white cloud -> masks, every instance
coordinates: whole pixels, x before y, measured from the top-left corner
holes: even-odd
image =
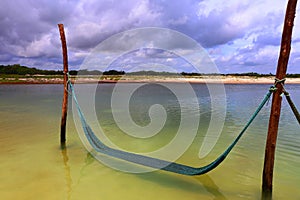
[[[52,34],[45,34],[40,38],[31,42],[29,45],[24,48],[19,50],[17,53],[19,56],[28,57],[42,57],[40,56],[52,57],[60,55],[60,52],[56,51],[58,50],[53,44],[51,40],[53,36]]]
[[[273,66],[277,59],[286,5],[286,1],[260,0],[247,0],[243,1],[229,0],[215,0],[203,1],[197,0],[181,1],[131,0],[125,1],[103,0],[82,0],[66,1],[55,0],[51,1],[43,0],[18,0],[14,1],[2,0],[0,4],[0,26],[5,28],[0,29],[0,63],[20,62],[31,67],[49,68],[51,64],[55,67],[61,60],[61,51],[57,23],[64,23],[66,29],[70,60],[77,67],[96,45],[116,33],[134,28],[149,26],[168,28],[181,32],[194,39],[207,48],[212,58],[221,69],[246,71],[253,70],[263,71],[265,66]],[[185,52],[188,45],[180,41],[168,40],[161,36],[157,36],[157,42],[168,48],[181,48]],[[290,67],[294,72],[300,73],[299,68],[294,67],[299,59],[299,45],[295,42],[291,58]],[[107,49],[114,51],[120,51],[129,44],[124,40],[116,46],[108,46]],[[295,23],[294,37],[299,39],[300,29],[300,19],[297,15]],[[148,58],[151,52],[139,52],[144,59]],[[145,46],[152,47],[155,41],[145,41]],[[163,58],[169,62],[175,59],[171,58]],[[266,67],[267,74],[270,69]],[[164,57],[163,53],[159,56]]]

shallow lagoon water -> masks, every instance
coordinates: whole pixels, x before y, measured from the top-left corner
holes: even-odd
[[[264,152],[270,107],[270,103],[265,107],[243,137],[224,162],[214,170],[205,175],[192,177],[180,175],[162,171],[157,171],[141,174],[132,174],[112,169],[94,159],[81,142],[74,123],[71,105],[69,109],[67,131],[67,149],[61,150],[59,143],[59,133],[62,95],[63,87],[59,85],[0,85],[0,169],[0,199],[165,199],[261,199],[261,179],[263,167]],[[132,118],[137,124],[144,125],[150,122],[146,111],[151,104],[161,102],[168,112],[168,119],[165,126],[160,135],[145,140],[132,138],[122,133],[113,121],[110,111],[110,94],[114,84],[103,84],[99,89],[96,98],[96,108],[99,121],[108,138],[119,146],[129,151],[146,152],[165,145],[173,137],[180,119],[179,108],[173,94],[156,85],[150,85],[135,96],[136,101],[130,105]],[[193,143],[177,162],[193,166],[201,166],[208,163],[218,156],[230,144],[254,111],[268,89],[269,85],[225,85],[227,105],[226,119],[223,131],[212,152],[204,158],[200,159],[198,155],[210,117],[209,111],[210,107],[209,98],[205,85],[201,84],[193,84],[200,103],[201,114],[198,133]],[[300,128],[284,99],[277,145],[274,175],[274,199],[300,199],[299,185],[300,179]],[[287,85],[287,88],[296,104],[300,108],[300,85]],[[152,94],[150,98],[145,94]]]

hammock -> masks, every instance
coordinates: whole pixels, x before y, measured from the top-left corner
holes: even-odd
[[[291,98],[289,93],[284,89],[284,94],[286,98],[288,103],[289,103],[290,107],[294,114],[299,124],[300,124],[300,115],[296,107]]]
[[[287,92],[284,86],[284,83],[286,79],[284,78],[280,80],[280,79],[275,78],[275,85],[279,83],[280,85],[281,83],[282,89],[283,90],[281,96],[285,95],[287,101],[291,109],[297,120],[300,126],[300,114],[297,109],[290,96],[289,92]]]
[[[272,86],[254,113],[245,126],[236,138],[232,143],[221,155],[208,165],[198,168],[176,163],[163,160],[142,155],[123,151],[116,149],[111,148],[107,146],[99,140],[90,127],[87,122],[82,112],[76,97],[75,93],[74,88],[71,82],[69,81],[72,96],[76,106],[83,130],[87,139],[91,145],[97,152],[116,158],[120,159],[137,164],[149,167],[156,169],[159,169],[179,174],[187,175],[191,176],[204,174],[212,170],[218,166],[226,157],[237,143],[242,136],[258,114],[263,107],[270,98],[271,94],[277,89],[273,86]]]

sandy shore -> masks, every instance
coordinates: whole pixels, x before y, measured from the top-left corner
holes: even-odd
[[[193,83],[214,84],[267,84],[273,84],[274,82],[274,77],[260,77],[238,76],[202,76],[200,77],[151,77],[145,78],[141,77],[140,79],[125,78],[118,81],[121,82],[169,82],[182,83],[186,82]],[[286,80],[286,84],[300,84],[300,78],[287,78]]]
[[[160,76],[124,76],[120,77],[116,76],[109,76],[103,77],[99,80],[99,76],[90,76],[86,77],[72,77],[72,82],[79,83],[130,83],[159,82],[182,83],[188,82],[191,83],[216,84],[274,84],[274,77],[260,77],[238,76],[202,76],[186,77],[180,76],[176,77]],[[37,77],[39,78],[18,78],[20,79],[13,78],[2,80],[0,80],[0,84],[63,84],[63,77],[49,78]],[[286,78],[286,84],[300,84],[300,78]]]

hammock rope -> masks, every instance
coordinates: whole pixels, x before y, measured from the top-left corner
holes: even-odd
[[[137,164],[153,168],[171,172],[179,174],[187,175],[191,176],[204,174],[216,168],[227,156],[238,142],[245,132],[250,125],[267,102],[270,98],[272,93],[277,90],[275,86],[271,86],[268,92],[265,96],[260,104],[245,126],[235,139],[222,154],[209,164],[205,166],[197,168],[173,162],[163,160],[142,155],[111,148],[107,146],[99,140],[90,127],[87,122],[81,109],[75,94],[74,88],[71,82],[69,80],[70,91],[71,89],[71,94],[76,105],[77,110],[81,123],[84,132],[86,137],[90,144],[97,152],[116,158]]]
[[[300,124],[300,115],[296,107],[291,98],[289,93],[285,90],[284,89],[284,94],[288,103],[296,118],[299,124]]]
[[[275,85],[274,83],[275,87],[277,84],[281,84],[282,86],[283,91],[282,92],[281,96],[285,95],[287,101],[297,120],[300,125],[300,115],[297,109],[290,96],[289,92],[287,92],[284,86],[285,80],[286,80],[285,78],[280,80],[276,78],[275,79]]]

